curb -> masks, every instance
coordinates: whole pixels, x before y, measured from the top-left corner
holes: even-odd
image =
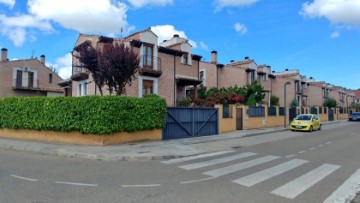
[[[203,154],[208,152],[195,153],[190,155],[171,155],[147,156],[143,156],[123,155],[125,156],[100,154],[82,153],[69,151],[65,149],[58,149],[54,150],[50,148],[43,147],[39,148],[28,146],[15,145],[9,144],[5,144],[0,142],[0,148],[18,151],[30,152],[43,155],[50,155],[62,157],[70,157],[90,159],[94,160],[113,161],[140,161],[161,160],[165,160],[177,158],[181,158],[185,157],[198,155]],[[216,139],[199,141],[184,143],[180,144],[187,145],[205,143],[225,140],[238,139],[244,137],[249,137],[267,134],[285,131],[290,130],[287,128],[283,129],[279,129],[270,131],[246,134],[240,137],[232,137],[220,139]],[[324,123],[321,125],[328,125],[347,121],[337,121]]]

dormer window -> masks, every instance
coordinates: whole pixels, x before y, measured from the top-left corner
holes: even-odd
[[[183,64],[188,64],[188,53],[186,53],[182,55],[181,62]]]
[[[143,48],[143,66],[146,68],[153,68],[153,46],[151,45],[146,44],[146,46],[144,43]]]

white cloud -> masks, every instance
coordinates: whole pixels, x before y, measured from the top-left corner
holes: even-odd
[[[58,72],[61,78],[66,79],[70,77],[72,73],[72,57],[71,53],[69,53],[64,56],[60,57],[56,59],[55,63],[50,63],[46,62],[46,64],[48,67],[52,67],[56,69]]]
[[[146,5],[150,5],[163,6],[170,4],[174,3],[173,2],[173,0],[128,0],[129,3],[135,7],[142,7]]]
[[[50,20],[59,24],[65,28],[72,29],[80,32],[103,33],[120,33],[121,28],[127,29],[128,24],[126,20],[127,16],[126,13],[128,8],[126,4],[109,0],[75,0],[71,1],[57,0],[29,0],[28,5],[29,13],[41,19]]]
[[[340,32],[338,31],[336,31],[332,33],[330,37],[333,39],[340,37]]]
[[[248,29],[247,28],[244,24],[237,23],[233,25],[235,26],[234,27],[235,31],[239,32],[239,33],[243,34],[247,33]]]
[[[45,32],[52,32],[53,30],[52,25],[47,21],[41,20],[29,15],[20,15],[12,17],[9,17],[5,15],[0,15],[0,26],[1,24],[0,32],[3,36],[7,36],[14,44],[15,46],[19,47],[25,42],[27,38],[31,39],[34,37],[31,34],[27,35],[27,29],[38,29]]]
[[[334,24],[343,24],[353,26],[360,27],[360,0],[315,0],[311,3],[307,2],[302,5],[302,9],[300,12],[301,15],[306,16],[312,18],[316,18],[316,17],[320,18],[324,17]]]
[[[0,0],[0,3],[4,4],[10,7],[11,10],[13,8],[15,4],[15,0]]]
[[[200,42],[200,47],[205,50],[209,51],[209,49],[207,45],[203,42]]]
[[[174,26],[172,25],[157,25],[159,26],[155,26],[151,27],[151,30],[159,37],[158,39],[160,43],[164,41],[164,40],[168,40],[172,38],[174,34],[178,34],[181,37],[189,40],[189,42],[192,46],[193,48],[197,48],[197,44],[195,41],[188,39],[184,31],[176,30]]]
[[[122,27],[126,34],[135,28],[128,25],[126,11],[127,13],[128,8],[126,4],[118,1],[110,0],[50,0],[28,0],[27,5],[28,13],[24,14],[19,14],[12,16],[0,15],[0,30],[1,34],[9,37],[17,46],[21,46],[26,40],[31,38],[28,32],[34,30],[48,33],[54,31],[52,23],[56,23],[65,28],[74,30],[85,33],[92,33],[108,35],[120,34]],[[18,36],[23,38],[15,40],[15,36],[10,35],[15,33]]]
[[[217,0],[214,2],[215,6],[215,11],[218,11],[225,7],[237,7],[248,6],[254,4],[260,0]]]

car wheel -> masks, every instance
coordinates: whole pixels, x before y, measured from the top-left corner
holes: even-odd
[[[310,125],[309,132],[312,132],[313,131],[313,127],[311,126]]]
[[[320,131],[321,130],[321,126],[320,124],[318,130]]]

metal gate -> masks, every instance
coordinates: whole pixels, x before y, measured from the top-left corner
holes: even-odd
[[[218,124],[218,109],[214,108],[193,108],[171,107],[167,107],[167,113],[166,126],[163,130],[163,140],[176,139],[193,137],[206,136],[211,135],[218,134],[219,129]]]
[[[242,115],[243,109],[241,108],[237,108],[236,111],[236,129],[239,130],[243,130],[243,113]]]
[[[334,109],[329,109],[328,116],[328,121],[334,121]]]
[[[297,109],[295,108],[290,108],[289,111],[289,121],[291,122],[297,115]]]

